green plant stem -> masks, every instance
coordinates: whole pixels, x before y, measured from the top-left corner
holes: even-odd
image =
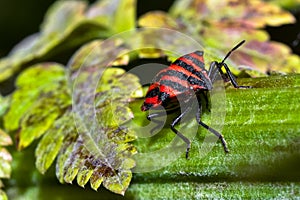
[[[224,128],[222,132],[226,139],[231,152],[225,156],[220,142],[203,158],[199,159],[200,155],[199,149],[203,139],[205,131],[202,127],[192,142],[191,158],[186,160],[183,152],[181,157],[174,163],[158,171],[147,173],[135,174],[127,195],[145,199],[155,199],[163,197],[172,199],[185,198],[236,198],[240,197],[263,198],[274,198],[299,196],[299,189],[300,173],[298,169],[300,162],[300,81],[300,75],[291,75],[289,76],[275,76],[266,78],[246,79],[239,79],[238,82],[242,85],[252,85],[253,89],[235,89],[230,86],[226,89],[226,116]],[[144,147],[142,142],[137,142],[138,146]],[[155,141],[159,144],[159,138]]]

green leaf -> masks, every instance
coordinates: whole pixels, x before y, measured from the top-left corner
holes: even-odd
[[[132,173],[131,170],[124,170],[113,176],[103,180],[103,186],[112,191],[113,192],[123,195],[124,195],[127,188],[128,187],[132,177]]]
[[[62,1],[58,1],[52,5],[47,12],[45,16],[45,19],[41,26],[42,33],[46,35],[52,34],[53,39],[59,39],[59,38],[64,36],[66,33],[71,31],[79,23],[84,19],[84,13],[87,7],[87,6],[86,2],[82,1],[67,1],[69,2]]]
[[[46,14],[45,21],[42,26],[42,31],[29,38],[27,38],[15,47],[7,58],[0,60],[0,82],[4,81],[15,73],[19,71],[29,63],[35,60],[44,56],[51,50],[56,46],[73,30],[75,25],[79,23],[83,18],[83,12],[86,6],[83,2],[77,1],[59,1],[50,8],[48,13]]]
[[[277,5],[282,7],[286,9],[290,9],[290,10],[299,8],[300,6],[300,0],[288,0],[284,1],[276,0],[271,0],[268,2],[270,2]]]
[[[21,149],[27,147],[33,140],[41,136],[52,124],[57,117],[61,115],[64,109],[71,104],[70,97],[66,87],[65,72],[64,68],[61,65],[53,63],[45,63],[33,66],[21,74],[18,78],[16,83],[17,89],[12,96],[11,104],[8,112],[4,118],[4,124],[6,129],[11,131],[19,128],[18,135],[19,133],[18,148]]]
[[[10,107],[8,113],[4,117],[4,125],[6,129],[10,131],[15,130],[19,127],[20,120],[34,105],[38,99],[47,94],[47,93],[60,87],[63,82],[65,82],[65,74],[63,66],[58,64],[52,63],[46,63],[42,64],[39,64],[32,67],[23,72],[18,78],[16,84],[17,88],[12,97]]]
[[[116,10],[115,11],[112,24],[113,24],[112,30],[113,28],[113,33],[119,33],[125,31],[131,30],[135,28],[136,27],[135,22],[136,24],[136,0],[121,0],[116,3],[118,6]]]
[[[2,119],[3,116],[9,107],[10,101],[10,96],[4,97],[0,95],[0,118]]]
[[[96,192],[98,188],[99,188],[103,181],[103,178],[99,177],[101,178],[94,176],[92,176],[90,180],[91,188],[95,190]]]
[[[69,155],[75,145],[75,142],[78,136],[77,136],[76,132],[70,132],[70,134],[68,134],[68,138],[65,139],[61,149],[60,148],[60,153],[57,158],[56,167],[56,175],[58,179],[61,183],[64,183],[64,176],[65,172],[64,171],[66,170],[64,166],[67,162]],[[69,162],[68,164],[70,164]]]
[[[98,123],[105,127],[109,128],[119,126],[117,125],[123,124],[133,118],[133,115],[131,111],[128,106],[128,102],[124,101],[124,97],[130,98],[135,89],[138,89],[140,86],[138,78],[132,74],[124,72],[125,70],[118,68],[109,68],[104,71],[100,81],[101,81],[102,85],[101,83],[97,88],[96,93],[95,105],[97,109],[97,114]],[[110,102],[106,101],[109,96]],[[135,137],[133,135],[132,141]],[[104,116],[103,113],[107,113]]]
[[[108,37],[112,34],[135,28],[135,0],[126,0],[122,1],[118,0],[110,1],[98,1],[90,7],[83,1],[71,1],[57,1],[50,7],[41,26],[41,31],[25,39],[16,46],[7,57],[0,60],[0,83],[6,80],[14,74],[20,71],[29,65],[66,51],[83,44],[86,42],[96,38],[103,38]]]
[[[142,27],[159,27],[173,29],[178,29],[183,28],[179,22],[174,18],[169,15],[168,14],[168,13],[161,11],[151,11],[141,16],[138,20],[138,25]]]
[[[67,91],[63,91],[61,87],[65,87],[60,85],[60,88],[56,88],[58,92],[53,91],[43,94],[39,100],[35,103],[27,113],[23,115],[20,123],[19,138],[18,148],[21,149],[25,148],[33,142],[33,140],[38,138],[46,132],[50,128],[57,118],[61,116],[67,107],[71,105],[70,95]]]
[[[74,78],[80,86],[76,92],[73,100],[76,102],[76,94],[90,96],[94,93],[89,93],[86,84],[90,84],[95,74],[89,67],[103,73],[102,77],[97,84],[95,90],[95,108],[98,116],[99,126],[95,135],[103,138],[94,141],[81,132],[80,125],[74,123],[74,115],[71,111],[71,96],[65,78],[65,70],[61,65],[50,63],[39,64],[28,69],[19,76],[16,83],[17,88],[12,97],[12,103],[8,112],[5,117],[5,125],[8,130],[17,130],[18,148],[22,149],[28,146],[36,139],[44,135],[35,151],[36,159],[36,166],[41,173],[45,173],[57,156],[56,169],[56,175],[60,182],[72,183],[76,176],[78,184],[83,187],[90,179],[92,188],[97,190],[102,182],[107,189],[119,194],[124,194],[131,180],[131,168],[135,167],[135,162],[129,157],[136,152],[133,146],[127,143],[137,138],[124,124],[133,117],[128,102],[138,95],[132,90],[141,88],[137,77],[119,68],[104,68],[108,63],[110,67],[114,60],[106,60],[94,48],[103,47],[117,57],[125,50],[119,39],[110,43],[111,47],[96,40],[85,46],[75,55],[70,63],[70,79]],[[85,65],[88,69],[83,74],[79,74]],[[102,65],[102,58],[106,64]],[[117,114],[115,118],[113,111]],[[93,148],[97,151],[95,155]]]
[[[3,200],[8,200],[7,196],[4,191],[0,189],[0,199]]]
[[[99,188],[102,182],[102,178],[98,179],[97,178],[96,176],[92,176],[94,172],[92,171],[94,170],[81,168],[77,175],[77,181],[78,185],[81,185],[79,186],[84,187],[90,179],[90,181],[91,185],[94,190],[98,190],[96,189]],[[93,183],[96,181],[100,183],[97,184]]]
[[[35,151],[36,161],[36,166],[39,171],[44,174],[49,167],[50,167],[54,160],[57,156],[59,152],[62,147],[63,141],[66,135],[71,132],[76,132],[75,127],[73,124],[73,117],[71,112],[67,111],[66,113],[54,122],[54,124],[47,131],[40,142],[39,143]]]

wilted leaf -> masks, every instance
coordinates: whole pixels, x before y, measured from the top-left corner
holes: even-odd
[[[183,22],[185,28],[176,29],[194,37],[208,49],[205,51],[215,55],[220,59],[237,43],[242,40],[246,39],[246,44],[242,47],[229,58],[227,62],[231,63],[235,68],[255,70],[262,74],[270,71],[291,72],[300,72],[298,61],[287,46],[269,41],[268,33],[260,29],[267,25],[272,26],[277,26],[289,23],[294,23],[295,19],[292,14],[271,3],[265,2],[260,0],[248,1],[250,0],[242,1],[229,0],[223,1],[201,1],[193,0],[183,1],[177,0],[171,8],[170,13],[174,21],[179,21]],[[155,13],[153,12],[142,17],[143,24],[151,23],[155,18]],[[169,27],[165,23],[164,27]],[[153,16],[151,18],[145,16]]]
[[[100,186],[102,182],[106,188],[116,193],[123,194],[129,185],[131,178],[131,170],[135,165],[135,161],[130,158],[137,150],[127,142],[134,140],[135,136],[124,124],[133,117],[130,109],[128,103],[133,97],[140,96],[133,90],[142,88],[137,77],[118,68],[105,68],[112,64],[113,58],[118,58],[125,49],[120,41],[113,41],[102,44],[102,41],[94,41],[81,48],[69,64],[70,68],[69,76],[76,83],[78,87],[73,87],[73,102],[80,102],[95,97],[94,104],[85,104],[86,107],[84,112],[88,111],[90,105],[95,107],[98,125],[93,135],[88,135],[90,130],[85,133],[81,132],[83,130],[76,120],[76,113],[69,112],[70,98],[64,81],[60,81],[59,84],[55,81],[49,81],[49,85],[56,83],[57,87],[51,86],[49,91],[35,98],[30,110],[21,115],[21,126],[19,147],[24,147],[28,145],[36,138],[44,134],[36,150],[36,165],[39,171],[43,173],[50,167],[57,156],[56,171],[56,175],[61,183],[72,183],[76,176],[78,184],[83,187],[89,180],[93,189],[97,190]],[[87,86],[91,86],[96,77],[94,72],[101,73],[100,79],[95,85],[94,95]],[[18,80],[20,87],[28,88],[31,81],[27,81]],[[84,122],[92,128],[93,124],[92,119]],[[103,53],[109,53],[110,57],[103,56]],[[106,52],[101,50],[105,46]],[[42,77],[43,71],[38,75]],[[38,85],[44,85],[42,81]],[[51,80],[55,78],[47,77]],[[43,106],[47,104],[47,109]],[[93,140],[96,135],[98,137]]]
[[[124,124],[133,117],[132,113],[129,107],[128,103],[135,94],[134,91],[141,88],[137,77],[118,68],[109,68],[115,59],[121,56],[126,50],[121,39],[112,40],[108,41],[95,41],[82,47],[75,55],[69,65],[70,69],[70,76],[73,83],[73,102],[77,102],[73,106],[75,117],[77,124],[78,136],[75,143],[70,141],[66,138],[62,146],[67,146],[62,149],[59,155],[57,165],[57,176],[61,182],[72,182],[76,175],[78,184],[83,187],[85,183],[89,180],[93,189],[97,190],[101,183],[108,189],[116,193],[123,194],[127,188],[131,179],[131,169],[136,163],[129,157],[136,152],[132,145],[126,143],[135,139],[134,134],[129,132]],[[93,110],[96,110],[96,116],[93,115]],[[76,138],[73,135],[72,140]]]
[[[108,152],[110,149],[109,159],[111,160],[113,168],[106,165],[106,163],[96,158],[85,149],[82,139],[78,137],[75,143],[71,142],[66,138],[64,142],[62,150],[58,158],[56,170],[58,179],[63,183],[64,182],[71,183],[77,175],[77,181],[79,185],[83,187],[87,182],[90,178],[91,185],[93,189],[97,190],[100,186],[103,180],[106,188],[116,193],[122,194],[127,188],[129,184],[131,177],[131,173],[130,168],[134,167],[134,160],[132,165],[124,165],[122,159],[126,159],[126,152],[130,154],[131,148],[133,148],[129,145],[125,145],[124,148],[117,148],[115,144],[111,143],[101,148],[105,148]],[[127,172],[126,176],[123,174]]]
[[[246,70],[249,65],[252,69],[262,72],[270,72],[274,71],[285,72],[298,72],[300,69],[295,67],[299,65],[300,61],[299,57],[294,55],[290,55],[291,51],[286,45],[280,43],[274,42],[261,42],[253,40],[248,42],[245,46],[245,48],[241,48],[240,50],[236,52],[232,55],[232,59],[236,62],[237,66],[241,66],[241,68],[246,66]],[[294,56],[294,60],[288,61]],[[290,62],[294,62],[289,65],[287,64]]]
[[[271,25],[276,26],[281,25],[287,23],[295,23],[295,18],[289,13],[281,9],[277,6],[260,0],[251,0],[239,1],[235,0],[215,1],[207,1],[189,0],[185,2],[178,0],[173,5],[170,11],[171,15],[177,17],[182,17],[191,20],[206,20],[210,22],[217,21],[227,23],[235,23],[243,25],[247,27],[249,26],[253,28],[260,28],[266,25]],[[185,10],[187,12],[182,12]]]

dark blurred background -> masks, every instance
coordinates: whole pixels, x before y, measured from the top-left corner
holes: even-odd
[[[55,0],[0,0],[0,57],[7,55],[11,48],[21,40],[25,37],[29,35],[38,31],[41,23],[43,19],[44,15],[48,8]],[[300,17],[300,10],[292,10],[299,23],[290,25],[286,25],[279,27],[267,27],[267,30],[270,34],[272,39],[278,41],[283,42],[287,44],[292,48],[294,52],[300,55],[300,23],[299,25]],[[173,2],[173,0],[138,0],[137,11],[138,16],[151,10],[163,10],[167,11],[170,6]],[[92,4],[95,0],[89,0]]]

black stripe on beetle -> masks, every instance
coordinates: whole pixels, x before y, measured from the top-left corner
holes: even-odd
[[[198,77],[205,82],[210,82],[205,76],[204,74],[203,76],[203,73],[196,70],[193,66],[188,64],[185,62],[181,60],[177,60],[172,64],[174,64],[181,67],[197,76]],[[202,69],[206,71],[204,68]]]
[[[159,87],[156,87],[151,90],[147,92],[146,98],[149,97],[154,97],[159,95],[160,93]]]
[[[162,102],[166,101],[169,97],[170,95],[168,93],[162,92],[158,95],[159,100],[163,101]]]
[[[202,69],[204,69],[204,63],[201,61],[193,57],[188,54],[186,55],[184,55],[183,58],[185,58],[189,60],[195,64],[197,66]]]
[[[190,88],[188,88],[179,83],[169,80],[162,80],[160,81],[161,85],[164,85],[172,88],[173,89],[175,90],[173,91],[185,92]]]
[[[160,72],[161,73],[158,73],[156,78],[158,79],[156,80],[160,80],[162,77],[167,76],[173,76],[178,78],[182,80],[186,80],[188,79],[188,75],[185,74],[179,71],[174,70],[170,69],[169,70]]]
[[[178,59],[174,61],[173,64],[174,64],[185,69],[186,70],[194,74],[196,71],[194,67],[190,65],[189,65],[183,61],[182,60],[178,60]]]

